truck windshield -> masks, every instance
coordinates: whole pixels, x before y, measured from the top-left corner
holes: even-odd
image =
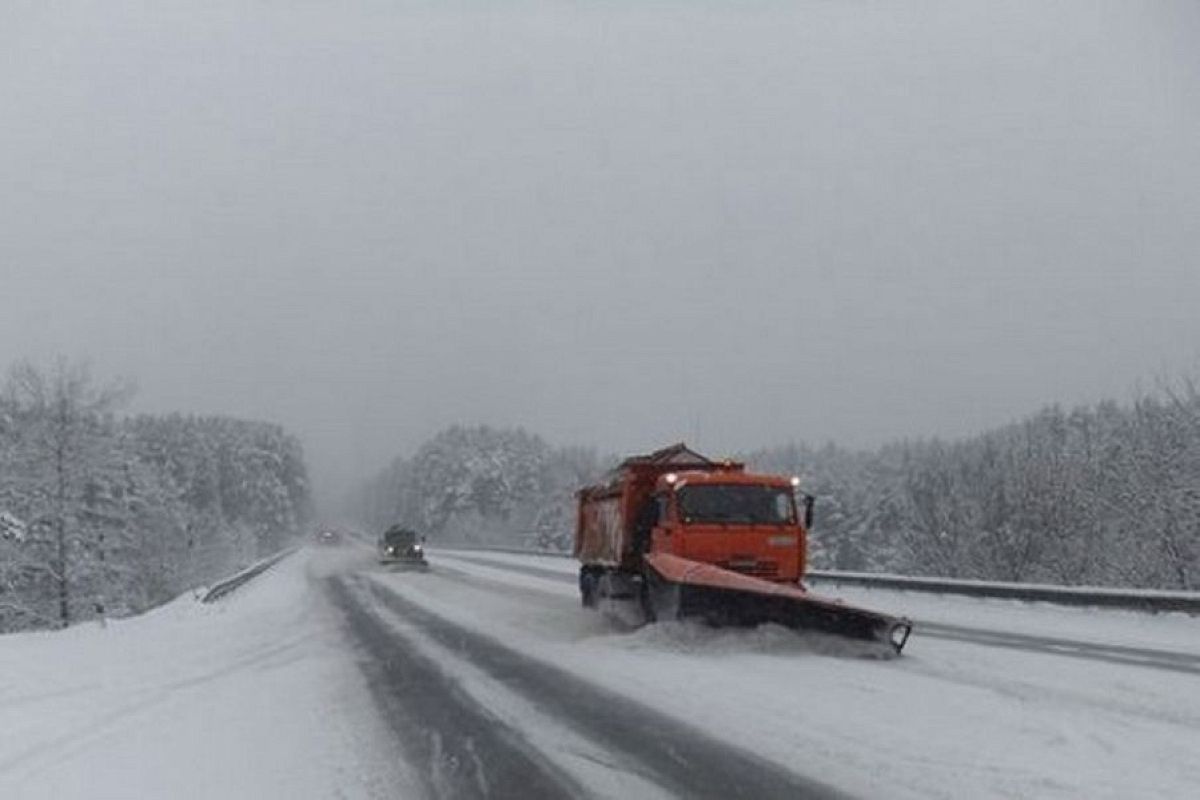
[[[680,514],[685,523],[724,523],[780,525],[794,523],[795,517],[791,491],[771,486],[736,484],[711,485],[684,486],[677,491]]]
[[[383,538],[385,542],[388,546],[406,547],[412,545],[416,539],[416,535],[414,531],[404,529],[398,530],[393,529],[386,532]]]

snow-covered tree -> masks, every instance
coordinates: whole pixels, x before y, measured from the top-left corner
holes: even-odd
[[[563,549],[569,546],[573,523],[573,492],[581,485],[598,477],[600,460],[591,452],[580,448],[553,449],[540,438],[522,430],[456,426],[442,431],[420,447],[411,459],[397,459],[358,493],[355,500],[364,506],[360,514],[371,528],[380,530],[399,521],[446,541],[456,541]]]
[[[5,492],[20,509],[16,512],[29,523],[29,537],[23,545],[35,554],[30,564],[38,564],[54,587],[57,622],[66,627],[77,614],[90,615],[85,609],[90,599],[72,595],[79,580],[106,551],[103,522],[98,516],[97,492],[111,481],[123,464],[114,433],[114,412],[129,390],[123,385],[96,386],[85,366],[60,360],[49,370],[44,371],[27,362],[12,367],[5,390],[5,404],[11,432]]]
[[[188,588],[228,572],[253,557],[277,549],[311,517],[311,500],[300,444],[277,425],[218,417],[118,417],[116,412],[129,390],[122,384],[98,385],[83,366],[60,361],[47,370],[23,363],[13,368],[0,396],[0,631],[61,625],[101,615],[120,615],[143,610]]]
[[[1200,389],[1185,380],[1125,406],[1111,401],[1067,410],[1051,406],[1010,425],[954,441],[924,440],[895,442],[871,451],[789,444],[744,455],[751,468],[801,476],[803,488],[817,499],[814,529],[810,533],[810,563],[813,567],[999,580],[1195,589],[1200,583]],[[524,431],[455,427],[438,434],[409,458],[398,459],[359,491],[354,500],[371,526],[379,528],[400,520],[435,535],[469,541],[567,549],[574,526],[574,490],[595,480],[606,463],[589,450],[556,449]]]

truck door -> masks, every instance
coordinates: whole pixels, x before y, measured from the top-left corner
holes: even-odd
[[[654,512],[653,525],[651,532],[650,548],[655,552],[674,552],[675,539],[672,535],[675,523],[672,517],[672,508],[671,497],[669,493],[655,494],[651,499],[654,505]]]

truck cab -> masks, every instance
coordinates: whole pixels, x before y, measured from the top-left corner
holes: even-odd
[[[650,531],[643,544],[649,551],[669,554],[776,582],[795,582],[801,579],[805,571],[806,528],[811,516],[811,499],[805,494],[798,503],[797,481],[770,475],[758,475],[733,468],[702,471],[671,472],[659,477],[640,523]]]
[[[804,577],[807,529],[811,520],[812,498],[799,493],[799,479],[747,472],[742,462],[706,458],[681,444],[623,461],[602,483],[580,489],[574,553],[581,563],[583,585],[602,574],[636,576],[643,573],[647,556],[668,554],[778,583],[796,583]]]
[[[380,537],[378,543],[379,559],[381,564],[397,567],[422,569],[427,566],[423,546],[425,539],[414,531],[401,525],[394,525],[386,530]]]

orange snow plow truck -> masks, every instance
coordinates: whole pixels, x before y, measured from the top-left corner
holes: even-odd
[[[694,618],[716,625],[749,626],[770,622],[797,629],[811,629],[880,645],[883,654],[900,654],[913,627],[909,620],[858,608],[811,594],[804,585],[807,532],[812,520],[813,499],[799,492],[799,479],[749,473],[741,463],[710,460],[681,444],[623,461],[603,483],[579,490],[574,554],[581,563],[579,584],[583,606],[594,607],[607,600],[637,602],[647,620]]]

